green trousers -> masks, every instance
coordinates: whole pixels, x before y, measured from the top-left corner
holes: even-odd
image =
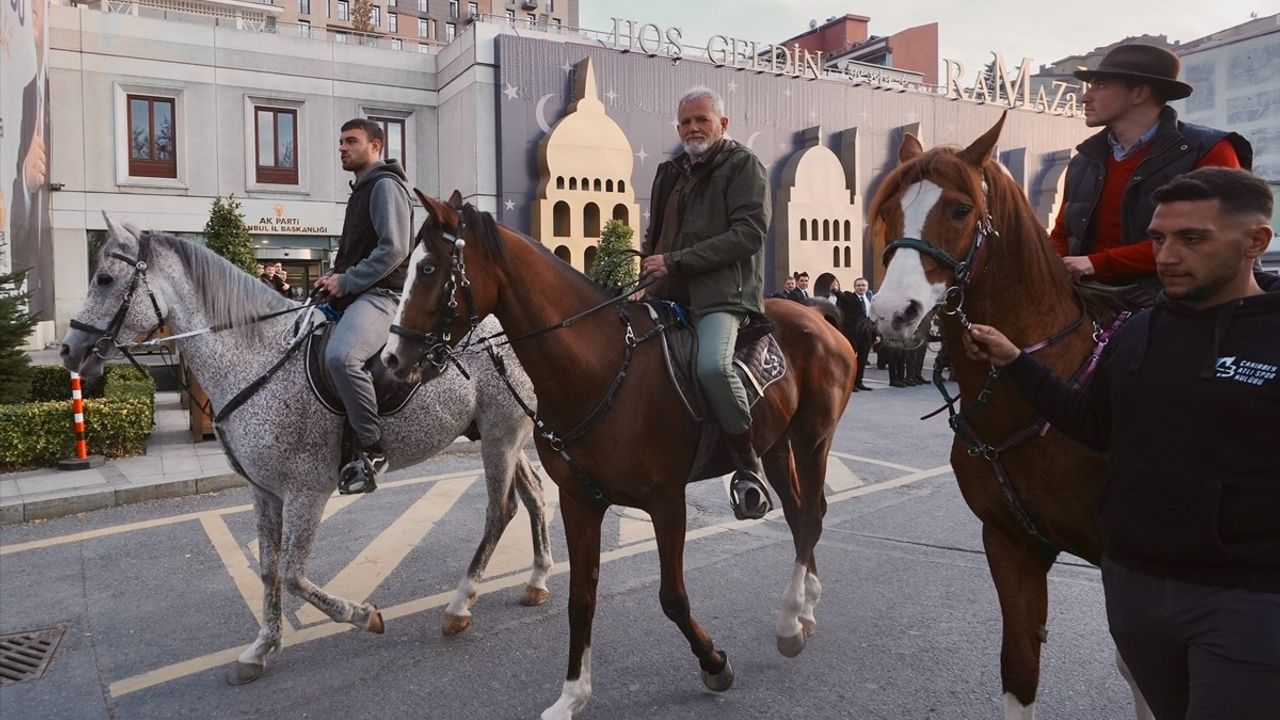
[[[698,378],[716,419],[728,434],[738,434],[750,429],[751,415],[745,388],[733,370],[733,353],[738,331],[745,316],[728,312],[715,312],[700,318],[694,323],[699,342],[696,364]]]

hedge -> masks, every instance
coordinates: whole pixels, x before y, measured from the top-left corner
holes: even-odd
[[[31,367],[31,389],[27,402],[70,401],[70,373],[65,367],[58,365],[39,365]],[[107,373],[82,382],[83,396],[87,398],[94,397],[102,397]],[[126,367],[112,365],[108,368]],[[135,368],[133,375],[138,376]]]
[[[86,432],[90,453],[118,457],[145,453],[147,441],[154,426],[154,380],[128,365],[112,365],[107,367],[101,382],[101,397],[85,399]],[[60,376],[65,383],[59,400],[0,405],[0,470],[9,471],[36,466],[49,466],[74,454],[74,437],[71,412],[69,374]],[[38,366],[33,385],[32,397],[41,397],[38,393],[52,393],[60,368]]]

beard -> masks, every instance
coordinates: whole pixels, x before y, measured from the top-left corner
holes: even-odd
[[[706,156],[706,155],[716,143],[708,138],[707,139],[692,141],[682,143],[685,151],[689,156],[695,160],[699,160]]]

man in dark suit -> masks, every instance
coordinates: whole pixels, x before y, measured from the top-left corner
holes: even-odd
[[[808,289],[810,279],[808,273],[803,271],[793,273],[795,286],[789,290],[785,291],[788,299],[803,303],[807,301],[810,297]]]
[[[865,385],[864,376],[872,346],[875,338],[875,326],[869,318],[869,308],[871,300],[868,281],[862,277],[858,277],[854,282],[854,297],[856,301],[851,304],[853,319],[852,323],[854,347],[858,360],[858,365],[855,383],[855,391],[869,391],[873,389]]]

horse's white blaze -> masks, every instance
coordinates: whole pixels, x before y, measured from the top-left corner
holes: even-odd
[[[871,318],[878,323],[880,332],[887,336],[907,337],[915,331],[916,323],[897,328],[892,325],[893,318],[906,310],[912,301],[919,303],[923,311],[932,307],[941,297],[946,287],[940,284],[931,284],[926,277],[919,251],[899,248],[893,255],[880,288],[874,295],[871,308]],[[931,181],[923,180],[905,189],[901,201],[904,220],[903,237],[921,238],[929,214],[942,195],[942,188]]]
[[[784,638],[791,638],[800,635],[802,631],[800,616],[804,608],[805,598],[805,581],[807,573],[807,568],[804,563],[796,562],[793,567],[791,577],[783,593],[781,605],[776,630],[777,637]]]
[[[425,242],[416,246],[410,256],[408,270],[409,274],[392,324],[402,324],[403,314],[411,295],[414,284],[414,270],[426,254]],[[400,336],[390,333],[381,358],[385,364],[389,356],[399,354]]]
[[[590,676],[591,656],[590,645],[584,651],[580,667],[580,674],[578,680],[564,682],[561,696],[554,705],[544,711],[541,715],[541,720],[571,720],[585,705],[591,694],[591,680]]]
[[[1024,706],[1010,693],[1004,693],[1004,720],[1034,720],[1035,716],[1035,702],[1033,701],[1030,705]]]

